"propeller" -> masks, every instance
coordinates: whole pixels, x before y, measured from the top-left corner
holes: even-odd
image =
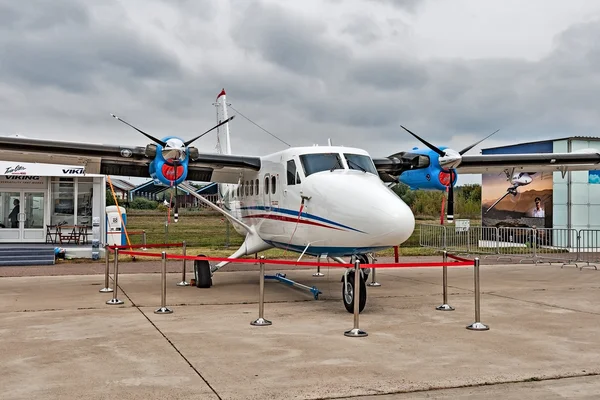
[[[455,169],[460,163],[464,154],[479,144],[499,131],[499,129],[490,134],[484,138],[458,152],[450,149],[442,150],[420,137],[405,127],[401,125],[402,128],[413,136],[422,143],[445,159],[438,159],[443,173],[449,173],[448,196],[447,218],[450,223],[454,220],[454,195],[453,190],[454,184],[453,184],[456,173]]]
[[[162,146],[162,154],[167,162],[167,164],[172,163],[174,170],[174,177],[170,184],[175,187],[175,198],[174,221],[178,223],[178,186],[176,182],[178,179],[178,163],[185,160],[185,151],[190,144],[212,131],[229,122],[234,119],[235,115],[234,115],[223,121],[201,134],[181,144],[183,144],[182,148],[172,147],[173,141],[170,146],[168,143],[153,136],[132,125],[114,114],[111,114],[111,116],[134,129],[154,142]],[[175,143],[181,143],[178,139]]]

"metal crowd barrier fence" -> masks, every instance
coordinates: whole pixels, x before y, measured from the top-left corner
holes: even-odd
[[[447,306],[447,266],[474,266],[474,286],[475,322],[465,328],[472,330],[489,330],[488,326],[480,322],[480,261],[478,257],[472,261],[444,252],[443,262],[400,263],[368,264],[361,265],[360,260],[356,259],[353,264],[310,262],[306,262],[287,260],[266,260],[264,256],[260,256],[259,295],[259,317],[250,324],[254,326],[267,326],[273,323],[264,318],[264,296],[265,264],[305,266],[326,266],[344,268],[354,267],[355,277],[359,272],[361,268],[404,268],[427,267],[443,267],[443,294],[445,310],[453,310],[454,308]],[[114,281],[115,285],[113,297],[107,304],[124,304],[117,298],[119,254],[137,256],[161,257],[162,261],[161,276],[161,307],[155,310],[155,314],[169,314],[174,312],[166,306],[166,267],[167,259],[222,261],[231,261],[231,259],[214,257],[178,255],[169,255],[164,251],[160,253],[149,253],[129,250],[119,251],[120,248],[129,246],[113,246],[107,248],[114,250],[115,255],[114,262]],[[353,291],[354,303],[354,325],[352,329],[344,332],[344,336],[355,337],[363,337],[369,335],[359,328],[360,279],[355,279]],[[244,263],[255,263],[254,259],[235,259],[235,262]],[[455,262],[448,262],[448,258],[453,258]],[[154,247],[169,247],[165,245],[157,245]],[[435,308],[441,310],[442,306]]]
[[[595,263],[600,263],[600,230],[551,228],[509,227],[474,227],[462,228],[451,226],[425,224],[420,226],[420,237],[419,241],[421,246],[436,249],[440,251],[449,251],[456,254],[481,255],[485,258],[490,257],[519,262],[550,263],[555,262],[564,264],[562,266],[584,263],[591,267],[597,268]]]

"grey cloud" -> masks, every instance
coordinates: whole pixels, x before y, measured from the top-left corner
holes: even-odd
[[[341,45],[334,42],[327,37],[325,24],[305,19],[287,12],[280,6],[258,2],[254,2],[234,25],[232,33],[237,45],[246,50],[254,51],[267,61],[279,66],[284,69],[302,75],[309,75],[313,76],[330,74],[332,69],[336,69],[350,59],[350,51]]]
[[[371,1],[390,5],[396,8],[404,10],[411,12],[414,12],[423,1],[424,0],[371,0]]]
[[[349,69],[349,78],[360,84],[365,84],[381,90],[400,90],[408,88],[418,88],[423,86],[427,81],[427,73],[423,67],[411,60],[406,60],[394,59],[382,57],[374,59],[358,60]]]
[[[382,34],[380,27],[370,18],[364,15],[350,17],[350,21],[341,32],[349,35],[358,43],[362,45],[369,45],[381,38]]]
[[[124,21],[119,21],[117,25],[108,27],[88,18],[88,12],[74,4],[72,9],[65,3],[58,2],[58,13],[54,3],[43,2],[36,7],[25,7],[19,10],[18,24],[22,25],[20,30],[14,30],[11,35],[6,32],[0,39],[0,44],[3,48],[3,62],[0,68],[0,76],[17,80],[27,85],[48,85],[76,92],[93,90],[103,80],[117,81],[124,85],[134,86],[137,80],[148,78],[165,78],[177,76],[181,71],[176,59],[155,45],[143,41],[137,32],[121,27]]]

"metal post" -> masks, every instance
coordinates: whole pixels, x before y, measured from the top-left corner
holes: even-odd
[[[142,239],[143,245],[142,249],[145,250],[146,250],[147,239],[146,236],[146,232],[144,229],[142,232],[142,237],[143,235]]]
[[[320,272],[320,265],[318,265],[317,268],[317,272],[312,275],[312,276],[317,277],[323,277],[324,275],[324,274]],[[317,258],[317,263],[319,263],[320,259],[319,255]]]
[[[114,287],[113,298],[110,300],[106,302],[106,304],[113,305],[118,305],[123,304],[125,303],[121,300],[117,298],[118,290],[118,252],[119,252],[118,248],[114,248]]]
[[[256,326],[265,326],[272,325],[271,321],[264,319],[264,281],[265,269],[263,261],[265,257],[261,256],[260,268],[259,285],[259,318],[251,322],[251,325]]]
[[[357,258],[354,263],[355,264],[354,287],[353,291],[354,311],[354,326],[351,330],[344,332],[344,335],[350,337],[363,337],[368,335],[367,333],[359,328],[359,314],[360,292],[360,262]]]
[[[105,277],[104,286],[103,288],[99,290],[99,292],[106,293],[113,292],[113,289],[109,287],[109,247],[107,243],[105,246]]]
[[[165,233],[164,242],[165,244],[168,243],[168,220],[165,220]]]
[[[399,261],[399,246],[394,246],[394,255],[395,263],[398,263]]]
[[[443,304],[437,307],[436,306],[436,310],[443,311],[451,311],[456,310],[448,304],[447,287],[447,268],[445,264],[443,267]],[[448,258],[447,256],[447,252],[445,249],[443,252],[443,264],[447,263]]]
[[[489,330],[489,327],[484,324],[480,322],[480,288],[479,273],[480,261],[478,257],[474,261],[474,278],[475,284],[474,282],[475,290],[475,322],[467,327],[467,329],[472,330]]]
[[[183,261],[182,274],[182,281],[178,283],[177,282],[177,286],[187,286],[191,285],[186,281],[186,261],[187,261],[184,257]],[[182,248],[183,257],[184,256],[186,256],[186,241],[183,241]]]
[[[161,307],[154,311],[155,314],[169,314],[174,312],[166,306],[166,263],[167,265],[166,253],[164,250],[162,253],[162,259],[161,282]]]
[[[374,265],[376,261],[375,257],[373,255],[372,260],[373,267],[372,270],[372,278],[371,282],[367,284],[367,286],[374,287],[379,287],[382,285],[376,281],[376,269]]]

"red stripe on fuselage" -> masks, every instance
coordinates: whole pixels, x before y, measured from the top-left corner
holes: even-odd
[[[328,228],[338,230],[342,230],[342,229],[322,224],[317,222],[290,217],[280,215],[266,214],[257,214],[253,215],[244,216],[243,218],[261,218],[281,221],[286,222],[291,222],[311,225]]]

